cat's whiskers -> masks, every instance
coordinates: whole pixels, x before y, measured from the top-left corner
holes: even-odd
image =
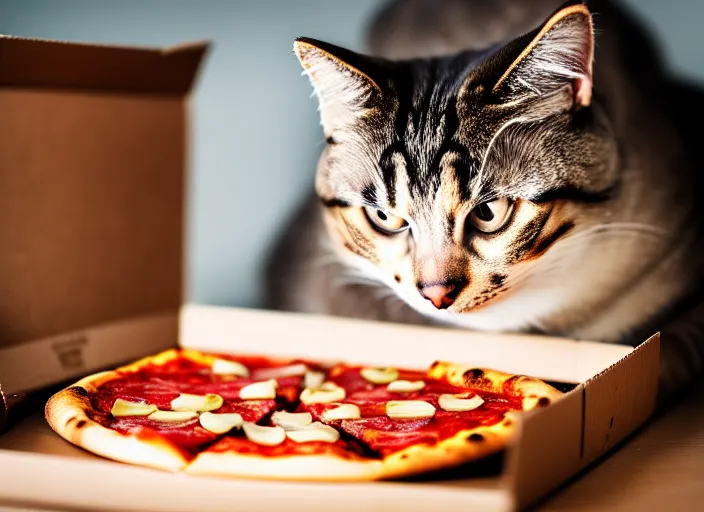
[[[562,272],[573,265],[575,256],[579,257],[583,255],[584,247],[595,243],[604,244],[616,244],[621,243],[638,244],[656,241],[667,234],[665,230],[655,227],[638,223],[627,223],[602,224],[590,227],[581,232],[566,237],[541,258],[539,264],[530,268],[529,273],[523,280],[530,278],[535,278],[543,281],[552,274],[560,280],[563,276]],[[512,279],[508,279],[511,285],[515,285]]]
[[[572,256],[581,255],[584,246],[596,242],[609,242],[605,239],[615,236],[630,236],[638,238],[647,238],[656,239],[666,234],[665,230],[644,224],[623,222],[619,223],[604,224],[593,226],[582,231],[566,237],[553,247],[550,252],[543,257],[537,265],[533,264],[523,267],[509,275],[504,284],[500,287],[491,290],[492,294],[501,295],[512,289],[516,289],[526,282],[532,279],[537,279],[544,284],[547,277],[553,275],[560,279],[564,276],[559,273],[572,264]]]

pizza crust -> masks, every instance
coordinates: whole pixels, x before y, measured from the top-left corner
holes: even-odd
[[[100,384],[118,377],[117,372],[103,372],[84,379],[52,396],[47,403],[45,409],[45,416],[52,429],[62,437],[73,444],[98,455],[122,462],[171,471],[180,471],[187,465],[188,461],[179,449],[162,438],[156,436],[145,439],[137,435],[126,435],[105,427],[91,419],[88,414],[94,410],[90,402],[90,393],[95,391]]]
[[[442,361],[435,361],[428,371],[428,377],[435,379],[446,379],[450,384],[460,387],[474,388],[500,394],[509,394],[522,399],[522,410],[527,411],[539,407],[547,406],[561,397],[563,393],[541,380],[523,375],[512,374],[490,369],[458,365]]]
[[[185,359],[205,365],[211,365],[216,358],[213,356],[202,354],[196,351],[188,349],[180,349],[172,348],[151,356],[147,356],[127,365],[118,368],[115,372],[127,373],[132,372],[136,372],[142,369],[146,366],[153,365],[160,366],[177,359]],[[104,382],[96,384],[98,386]]]
[[[464,430],[434,445],[424,444],[417,444],[392,454],[384,459],[384,470],[381,478],[387,479],[405,477],[447,469],[474,462],[499,452],[506,448],[515,431],[515,422],[511,414],[507,414],[505,419],[498,423],[490,426]]]

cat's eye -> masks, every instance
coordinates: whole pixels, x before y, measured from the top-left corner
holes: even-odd
[[[472,226],[481,232],[489,234],[497,231],[503,227],[509,219],[512,206],[511,200],[505,198],[501,198],[496,200],[483,203],[474,208],[470,214],[469,220]]]
[[[380,209],[369,207],[364,207],[364,211],[367,218],[372,227],[384,234],[389,235],[396,234],[405,231],[410,225],[402,218]]]

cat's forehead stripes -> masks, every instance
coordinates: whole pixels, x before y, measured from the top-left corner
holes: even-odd
[[[400,153],[394,153],[392,157],[392,161],[397,172],[395,182],[394,195],[396,199],[395,209],[402,214],[409,215],[411,211],[411,205],[412,199],[410,194],[408,174],[405,161]]]
[[[441,183],[442,162],[450,157],[453,161],[453,170],[456,180],[462,188],[460,192],[463,200],[467,201],[472,179],[477,173],[480,163],[478,153],[459,141],[459,133],[460,125],[455,104],[457,98],[450,98],[443,102],[438,102],[435,109],[423,106],[429,110],[415,116],[413,108],[406,111],[400,107],[398,116],[406,116],[406,121],[401,134],[395,141],[382,151],[379,166],[387,192],[387,200],[392,207],[396,207],[396,182],[400,174],[404,174],[408,183],[408,192],[413,200],[422,201],[434,198]],[[397,119],[396,126],[398,130],[400,124]]]

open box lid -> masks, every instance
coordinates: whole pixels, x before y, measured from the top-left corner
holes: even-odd
[[[172,332],[176,332],[176,315],[183,298],[185,188],[186,179],[188,122],[187,101],[208,44],[200,43],[165,49],[147,49],[79,44],[0,36],[0,216],[4,227],[0,231],[0,362],[0,385],[3,365],[40,364],[32,355],[31,346],[35,341],[70,334],[68,344],[54,346],[58,361],[65,366],[81,366],[74,349],[87,341],[74,334],[92,326],[171,311]],[[32,368],[36,380],[25,383],[32,387],[51,383],[51,379]],[[117,363],[118,350],[103,354],[100,364]],[[145,350],[162,348],[158,344]]]

